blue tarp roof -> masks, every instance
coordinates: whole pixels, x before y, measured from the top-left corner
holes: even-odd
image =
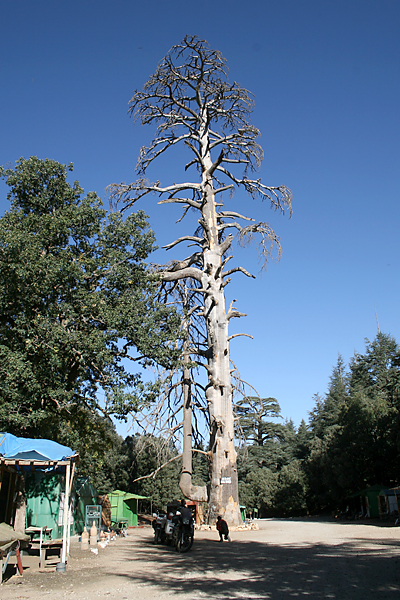
[[[0,433],[0,455],[6,459],[17,460],[55,461],[62,461],[75,455],[74,450],[50,440],[40,439],[20,438],[8,433]]]

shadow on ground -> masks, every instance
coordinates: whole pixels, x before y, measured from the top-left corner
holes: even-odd
[[[265,521],[281,522],[288,523],[286,522],[313,523],[319,523],[339,525],[352,525],[376,527],[381,529],[390,528],[399,529],[399,539],[400,537],[400,527],[396,525],[395,520],[388,520],[365,518],[366,519],[343,518],[334,518],[324,515],[326,516],[286,517],[278,518],[274,517],[270,519],[260,519],[255,522],[259,523]]]
[[[193,599],[204,598],[232,599],[236,598],[267,599],[290,599],[306,596],[311,599],[315,598],[354,599],[398,599],[400,592],[400,541],[385,540],[378,543],[362,540],[336,545],[317,544],[296,548],[292,546],[276,545],[251,541],[236,541],[230,544],[201,539],[196,540],[191,551],[182,555],[167,547],[153,545],[145,540],[138,540],[125,557],[127,570],[116,574],[121,578],[143,585],[149,584],[156,595],[167,590],[171,593],[190,595]],[[146,569],[140,564],[146,562]]]

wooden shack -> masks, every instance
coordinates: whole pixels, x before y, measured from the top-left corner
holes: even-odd
[[[43,528],[41,521],[44,512],[38,509],[39,504],[35,492],[25,493],[25,482],[30,479],[33,483],[39,482],[39,488],[44,488],[42,499],[47,494],[48,503],[54,508],[54,515],[57,511],[57,519],[55,527],[55,534],[62,536],[62,551],[61,562],[65,563],[69,548],[69,543],[71,531],[72,499],[72,490],[75,474],[75,470],[79,455],[69,448],[52,441],[42,439],[20,438],[8,433],[0,433],[0,520],[11,526],[16,530],[24,531],[27,524],[25,520],[30,518],[30,526]],[[57,484],[60,488],[60,493],[54,488]],[[58,495],[58,500],[53,499]]]

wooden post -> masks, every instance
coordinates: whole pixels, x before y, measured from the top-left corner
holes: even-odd
[[[12,472],[10,475],[9,485],[6,506],[5,522],[13,527],[13,506],[15,487],[16,477],[16,473]]]
[[[69,461],[66,466],[65,485],[64,507],[63,516],[63,541],[62,550],[61,563],[65,563],[67,554],[67,535],[69,506],[69,498],[70,476],[70,470],[71,466]]]
[[[70,520],[72,504],[72,492],[73,482],[75,474],[75,468],[76,466],[75,461],[72,465],[72,470],[70,478],[69,489],[68,515],[67,536],[67,550],[66,555],[69,556],[70,550],[70,534],[71,520]]]

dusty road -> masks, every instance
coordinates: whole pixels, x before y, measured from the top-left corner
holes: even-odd
[[[286,600],[306,597],[311,600],[323,598],[346,600],[400,599],[400,527],[304,519],[282,520],[272,519],[259,522],[260,531],[232,532],[232,543],[219,543],[216,532],[196,532],[194,546],[188,554],[181,555],[168,547],[152,545],[152,530],[148,528],[130,530],[128,538],[121,538],[111,544],[96,556],[90,552],[82,552],[75,540],[71,548],[71,554],[65,575],[57,573],[48,566],[45,572],[39,572],[34,565],[25,569],[23,577],[13,576],[0,586],[0,600],[37,600],[42,598],[80,600],[108,599],[134,600],[201,600],[205,599],[228,600],[240,598]]]

